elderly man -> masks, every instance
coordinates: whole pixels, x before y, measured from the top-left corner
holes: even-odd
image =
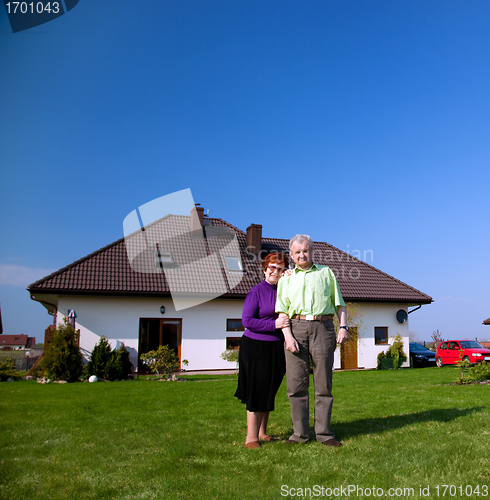
[[[279,281],[277,293],[276,312],[290,317],[290,327],[283,329],[285,340],[287,391],[291,407],[291,414],[294,432],[286,444],[305,443],[309,440],[309,356],[311,353],[315,391],[315,428],[316,440],[328,446],[341,446],[330,429],[330,424],[333,399],[331,392],[334,353],[337,343],[342,343],[349,338],[346,309],[336,278],[328,266],[317,265],[313,263],[313,243],[308,235],[296,235],[290,241],[290,256],[296,265],[295,269]],[[336,312],[341,323],[336,336],[333,318]]]

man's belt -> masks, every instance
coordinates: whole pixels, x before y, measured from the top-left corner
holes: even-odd
[[[316,316],[312,315],[296,315],[291,319],[297,319],[313,321],[326,321],[334,319],[332,314],[327,315]]]

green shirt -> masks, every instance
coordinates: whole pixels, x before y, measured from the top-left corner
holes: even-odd
[[[328,266],[312,264],[311,268],[305,271],[297,267],[293,270],[291,274],[283,276],[278,282],[276,308],[275,309],[277,313],[281,312],[286,313],[290,319],[295,315],[318,315],[335,314],[338,307],[345,306],[336,277]]]

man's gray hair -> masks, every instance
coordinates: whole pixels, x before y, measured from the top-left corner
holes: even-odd
[[[311,251],[313,248],[313,242],[310,236],[302,234],[298,234],[291,238],[289,245],[289,249],[291,250],[292,245],[294,242],[303,243],[307,243]]]

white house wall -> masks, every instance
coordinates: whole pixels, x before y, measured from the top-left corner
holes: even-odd
[[[243,300],[214,300],[191,308],[176,312],[171,299],[147,298],[116,298],[73,296],[59,297],[57,322],[61,323],[70,309],[76,312],[76,328],[80,330],[80,346],[87,359],[102,335],[106,337],[113,348],[117,347],[119,342],[123,342],[129,351],[132,364],[137,367],[140,318],[171,319],[182,319],[181,359],[190,362],[184,369],[191,370],[224,369],[235,368],[234,364],[224,361],[220,356],[226,349],[226,337],[240,336],[242,332],[226,332],[226,319],[242,318]],[[163,316],[160,311],[162,304],[166,308]]]
[[[409,331],[408,320],[401,325],[396,318],[396,312],[400,309],[407,311],[407,306],[402,304],[372,303],[360,303],[362,327],[359,338],[358,351],[358,368],[377,368],[377,357],[380,352],[385,351],[390,347],[392,341],[392,337],[400,333],[404,341],[404,351],[408,358],[409,350]],[[376,345],[374,337],[374,327],[388,327],[388,345]],[[335,367],[340,369],[340,355],[335,361]],[[409,366],[409,360],[402,365],[404,367]]]
[[[112,347],[116,348],[122,341],[129,350],[132,364],[137,367],[140,318],[171,319],[182,319],[181,359],[189,361],[186,370],[234,369],[234,365],[221,359],[221,354],[226,348],[226,337],[238,337],[242,332],[226,332],[226,319],[242,318],[243,300],[215,300],[176,312],[170,298],[138,298],[71,296],[59,297],[57,322],[61,323],[70,308],[76,311],[76,324],[81,332],[80,346],[86,359],[102,335],[106,336]],[[400,309],[408,310],[406,305],[396,304],[364,303],[359,305],[362,313],[362,328],[358,349],[358,368],[376,368],[378,352],[387,350],[389,345],[374,345],[374,327],[381,326],[388,327],[388,334],[390,338],[400,333],[404,339],[404,352],[409,355],[408,322],[401,324],[396,321],[396,312]],[[334,367],[340,370],[341,364],[339,348],[334,356]],[[166,308],[163,316],[160,311],[162,304]],[[408,360],[403,366],[409,366]]]

